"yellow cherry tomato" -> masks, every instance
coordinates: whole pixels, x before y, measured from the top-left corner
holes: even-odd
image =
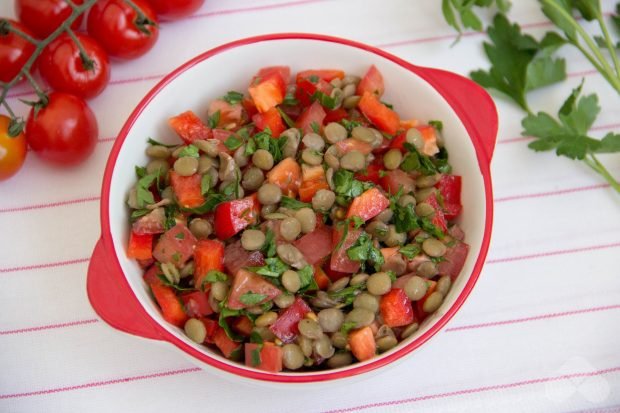
[[[20,170],[25,160],[27,146],[25,137],[23,132],[15,137],[10,137],[8,130],[10,121],[9,117],[0,114],[0,181],[8,179]]]

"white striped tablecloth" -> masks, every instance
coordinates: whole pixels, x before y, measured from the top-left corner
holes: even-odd
[[[469,32],[451,49],[456,34],[442,20],[439,0],[222,0],[209,0],[197,14],[180,22],[162,22],[159,42],[149,54],[133,62],[114,63],[111,86],[91,103],[100,123],[100,139],[92,159],[77,169],[53,169],[31,155],[17,177],[0,185],[0,412],[168,412],[172,411],[341,412],[357,411],[388,412],[422,411],[439,412],[620,412],[620,198],[585,166],[550,154],[535,154],[526,147],[527,139],[520,136],[522,114],[515,106],[497,98],[501,124],[493,164],[496,215],[492,243],[485,268],[472,295],[447,327],[406,361],[385,372],[351,384],[336,384],[320,389],[274,390],[257,386],[233,385],[195,367],[169,346],[119,333],[98,320],[85,295],[87,261],[99,234],[99,194],[104,165],[116,134],[135,105],[163,75],[202,51],[231,40],[271,32],[314,32],[344,37],[377,46],[416,64],[438,67],[464,74],[487,64],[481,52],[482,34]],[[618,96],[575,49],[565,48],[560,51],[567,58],[569,78],[564,84],[532,94],[532,107],[553,112],[584,77],[586,92],[598,92],[603,108],[594,128],[597,135],[620,129]],[[538,37],[551,27],[533,0],[515,0],[510,16]],[[620,175],[620,157],[601,157],[615,176]],[[14,16],[11,0],[0,2],[0,16]],[[11,104],[30,93],[23,87],[11,92]],[[604,11],[613,12],[614,1],[603,0]]]

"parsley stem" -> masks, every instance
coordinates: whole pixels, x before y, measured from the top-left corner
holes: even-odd
[[[581,44],[575,43],[574,45],[590,62],[595,68],[609,83],[619,94],[620,92],[620,79],[614,75],[613,70],[608,71],[603,68],[599,63]]]
[[[597,17],[598,22],[604,36],[605,42],[613,61],[616,72],[616,76],[620,76],[620,60],[619,60],[612,40],[609,31],[602,15],[599,14]]]
[[[596,172],[602,176],[609,184],[614,190],[620,194],[620,183],[617,181],[615,179],[605,167],[596,157],[594,154],[590,154],[589,157],[584,158],[584,160],[588,166],[589,166]]]

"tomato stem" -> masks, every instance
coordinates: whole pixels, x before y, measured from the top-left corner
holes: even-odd
[[[124,0],[126,4],[128,4],[136,13],[136,19],[133,21],[138,30],[148,35],[152,34],[150,30],[146,26],[158,27],[158,24],[147,17],[141,9],[131,0]]]
[[[74,31],[70,27],[66,29],[66,32],[71,38],[78,48],[80,52],[80,56],[84,69],[90,71],[94,71],[95,67],[94,61],[89,57],[84,48],[80,40],[76,36]]]
[[[38,83],[32,76],[28,70],[24,71],[22,67],[23,74],[31,85],[35,92],[39,98],[40,102],[39,102],[42,107],[46,106],[49,100],[47,95],[41,88]]]

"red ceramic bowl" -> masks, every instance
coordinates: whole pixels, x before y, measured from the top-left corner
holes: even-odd
[[[493,211],[491,180],[489,167],[495,144],[498,121],[495,106],[486,92],[470,80],[449,72],[416,66],[376,48],[350,41],[326,36],[305,34],[279,34],[244,39],[215,48],[193,59],[172,72],[148,93],[128,119],[114,145],[104,175],[101,203],[101,238],[94,250],[89,268],[87,287],[90,301],[101,318],[116,329],[139,336],[170,343],[202,367],[232,377],[239,377],[267,382],[304,383],[344,379],[386,367],[401,360],[428,341],[454,316],[474,287],[484,263],[490,241]],[[455,174],[463,175],[463,211],[459,224],[464,229],[470,252],[464,267],[441,307],[424,321],[417,332],[395,348],[370,360],[338,369],[315,372],[296,372],[269,373],[229,361],[210,349],[190,341],[181,330],[164,321],[142,278],[142,272],[136,263],[126,257],[125,252],[129,229],[128,211],[125,205],[126,194],[135,182],[134,165],[143,165],[147,161],[144,151],[149,136],[165,141],[176,141],[166,122],[169,117],[189,109],[203,114],[209,101],[228,90],[246,90],[248,81],[260,67],[274,65],[289,65],[293,72],[310,68],[339,68],[349,73],[362,74],[374,63],[384,75],[386,86],[385,100],[392,102],[402,118],[415,118],[424,121],[439,119],[443,121],[445,142]]]

